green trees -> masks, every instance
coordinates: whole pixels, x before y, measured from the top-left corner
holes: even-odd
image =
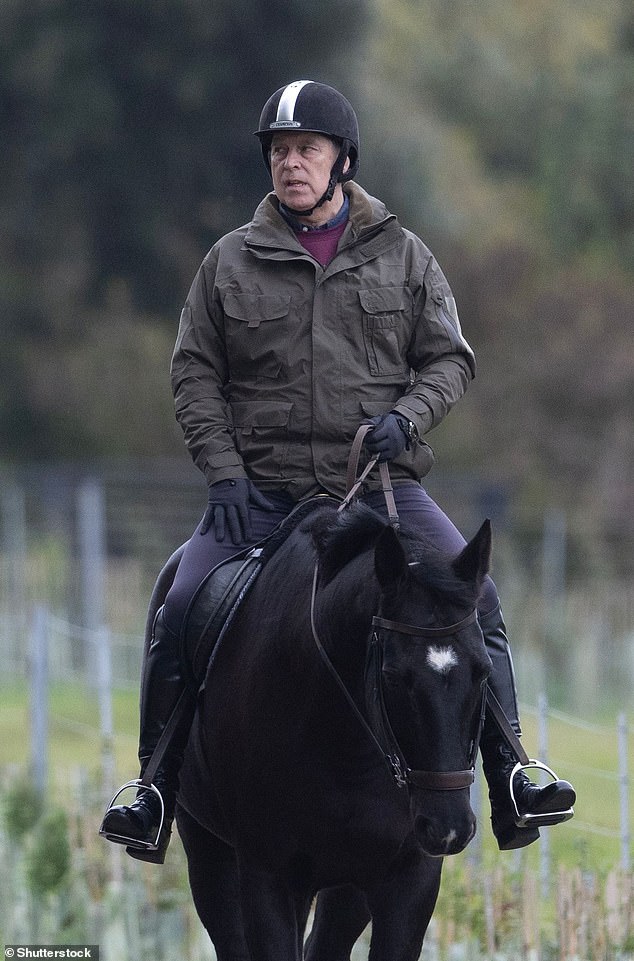
[[[631,15],[622,0],[611,0],[601,5],[550,0],[530,4],[489,0],[473,4],[458,0],[378,0],[369,56],[364,62],[366,120],[376,120],[369,132],[372,149],[381,159],[375,185],[402,220],[426,236],[450,275],[465,329],[479,359],[479,375],[464,401],[431,439],[444,466],[473,467],[510,482],[525,504],[561,503],[585,523],[591,514],[611,539],[632,526],[634,456],[631,425],[634,414],[634,336],[631,332],[634,192],[631,165],[633,135],[627,113],[634,91]]]
[[[509,231],[504,208],[514,208],[516,238],[552,246],[554,255],[570,257],[589,250],[624,264],[631,253],[632,176],[631,169],[632,132],[626,115],[632,94],[632,22],[623,0],[608,0],[599,11],[594,3],[547,0],[532,4],[486,0],[480,3],[403,0],[377,0],[378,17],[371,41],[371,58],[365,61],[370,99],[381,124],[371,133],[380,138],[382,121],[396,108],[396,140],[416,147],[420,160],[418,174],[437,187],[446,213],[445,232],[455,217],[458,238],[465,240],[477,228],[479,245]],[[484,239],[478,208],[487,201],[495,206]],[[449,169],[446,175],[432,169],[444,152]]]
[[[542,0],[528,4],[515,0],[325,0],[321,3],[250,0],[92,0],[6,0],[0,10],[0,132],[2,151],[0,262],[0,440],[3,458],[164,454],[183,449],[172,418],[167,369],[181,303],[203,254],[220,234],[246,220],[269,184],[253,134],[264,97],[291,78],[310,77],[339,85],[357,105],[363,131],[360,181],[431,244],[455,286],[464,326],[478,353],[481,374],[466,400],[432,439],[449,466],[494,463],[495,470],[541,489],[612,490],[608,499],[622,513],[630,503],[634,453],[625,426],[634,414],[630,324],[633,203],[631,166],[632,20],[624,0]],[[599,443],[601,463],[589,453]]]
[[[4,143],[0,215],[4,227],[0,247],[0,310],[5,348],[0,356],[0,438],[4,458],[56,457],[81,452],[108,455],[170,452],[176,436],[162,426],[148,434],[123,422],[135,406],[153,410],[148,384],[162,396],[179,307],[202,256],[217,236],[244,221],[269,185],[253,135],[264,96],[298,74],[337,76],[339,63],[351,42],[335,25],[343,18],[363,29],[363,0],[282,3],[254,0],[210,3],[206,0],[95,0],[88,5],[72,0],[7,0],[0,11],[0,142]],[[142,343],[125,355],[121,347],[123,325],[138,326]],[[104,403],[94,405],[91,384],[95,384]],[[121,372],[114,385],[107,382],[113,365]],[[160,418],[167,415],[168,404],[160,400]]]

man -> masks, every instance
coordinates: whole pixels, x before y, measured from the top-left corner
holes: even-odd
[[[466,542],[419,483],[433,464],[433,453],[423,439],[462,395],[475,372],[473,352],[463,337],[450,287],[427,246],[354,182],[360,161],[357,118],[348,100],[327,84],[299,80],[276,91],[264,105],[257,134],[274,185],[249,224],[224,236],[207,255],[194,281],[183,310],[171,368],[176,412],[192,457],[207,479],[210,495],[205,515],[186,547],[173,584],[157,617],[142,681],[140,759],[143,772],[183,688],[178,640],[189,601],[208,571],[242,547],[265,537],[298,501],[318,493],[345,495],[346,462],[355,433],[363,421],[374,426],[365,443],[369,453],[389,462],[401,521],[418,526],[442,549],[458,554]],[[487,717],[480,746],[489,785],[494,832],[502,849],[520,848],[539,837],[537,823],[555,823],[569,817],[575,791],[563,780],[538,788],[520,771],[512,783],[520,812],[537,816],[529,827],[519,826],[508,786],[516,760],[493,721]],[[140,791],[133,805],[111,807],[102,828],[128,844],[132,856],[162,862],[169,837],[180,765],[191,718],[184,718],[154,779],[165,803],[166,819],[156,851],[137,849],[157,833],[161,806],[157,792]],[[480,622],[493,666],[490,684],[517,734],[520,730],[512,662],[495,585],[489,578],[479,606]],[[382,495],[372,480],[363,489],[362,499],[378,511],[384,510]]]

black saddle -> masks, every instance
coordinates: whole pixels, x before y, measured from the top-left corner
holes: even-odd
[[[213,568],[198,587],[187,610],[181,634],[181,657],[189,687],[193,692],[198,692],[212,666],[215,654],[238,609],[250,590],[262,568],[300,523],[318,507],[330,504],[338,508],[341,502],[329,495],[317,495],[297,505],[289,515],[263,541],[236,554]]]

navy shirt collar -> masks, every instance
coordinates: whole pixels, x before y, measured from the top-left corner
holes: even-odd
[[[313,231],[321,231],[333,228],[339,226],[348,219],[349,213],[349,199],[347,195],[344,195],[344,202],[338,213],[330,220],[324,224],[312,226],[301,223],[281,202],[279,205],[279,210],[281,214],[294,231],[298,233]]]

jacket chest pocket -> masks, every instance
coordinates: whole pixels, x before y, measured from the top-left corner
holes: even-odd
[[[240,293],[228,293],[224,299],[225,328],[229,365],[232,378],[244,376],[269,378],[278,376],[280,369],[288,363],[288,346],[290,334],[289,314],[290,298],[277,295],[260,295]]]
[[[363,314],[363,339],[370,373],[374,376],[407,375],[409,370],[406,354],[409,337],[411,309],[411,293],[407,288],[393,287],[359,290],[358,294]]]

